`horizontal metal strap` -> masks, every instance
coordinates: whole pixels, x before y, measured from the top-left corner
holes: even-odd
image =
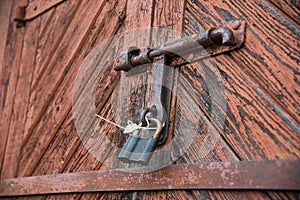
[[[295,160],[278,160],[256,161],[222,162],[215,162],[194,164],[176,165],[172,165],[161,170],[148,173],[134,173],[124,172],[120,170],[106,170],[46,175],[21,178],[3,179],[0,182],[0,196],[12,196],[61,193],[89,192],[114,191],[160,190],[181,189],[237,189],[282,190],[300,190],[300,159]]]
[[[14,20],[23,22],[26,21],[31,20],[47,11],[57,5],[61,3],[66,0],[49,0],[45,1],[39,0],[37,1],[33,1],[35,2],[31,3],[26,7],[18,7],[15,12]]]

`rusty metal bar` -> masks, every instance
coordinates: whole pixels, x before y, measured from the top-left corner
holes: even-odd
[[[243,20],[235,20],[226,24],[222,27],[213,27],[206,30],[202,31],[197,34],[190,37],[186,37],[172,42],[173,43],[165,44],[164,46],[151,49],[147,49],[143,51],[136,47],[131,47],[128,49],[121,52],[119,57],[114,61],[114,69],[117,71],[128,71],[134,67],[148,63],[152,63],[155,57],[158,57],[163,55],[170,60],[171,59],[171,63],[178,63],[178,61],[172,61],[172,59],[183,59],[182,54],[190,58],[189,54],[192,54],[192,58],[188,61],[193,61],[204,57],[216,55],[225,52],[233,50],[240,47],[244,42],[245,38],[245,34],[246,22]]]
[[[294,160],[278,160],[256,161],[224,162],[217,162],[183,165],[172,165],[161,170],[149,173],[135,173],[123,172],[119,170],[113,170],[93,171],[73,173],[57,174],[0,180],[0,197],[9,196],[64,193],[87,192],[114,191],[160,190],[183,189],[242,189],[265,190],[300,190],[300,159]]]

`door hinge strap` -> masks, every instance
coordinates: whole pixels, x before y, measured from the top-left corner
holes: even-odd
[[[70,173],[36,176],[20,178],[4,179],[0,180],[0,197],[7,196],[35,195],[40,194],[70,193],[87,192],[120,191],[154,190],[189,189],[241,189],[264,190],[300,190],[300,159],[288,159],[286,160],[243,161],[225,162],[211,162],[194,164],[172,165],[157,171],[145,173],[132,173],[119,170],[105,170]]]
[[[18,22],[25,22],[31,20],[44,13],[50,9],[65,1],[66,0],[46,0],[48,1],[41,0],[37,0],[27,6],[26,7],[22,6],[17,7],[15,11],[14,20]]]

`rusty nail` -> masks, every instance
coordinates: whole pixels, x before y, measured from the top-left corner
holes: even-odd
[[[193,60],[194,56],[195,58],[195,54],[196,53],[192,52],[187,56],[188,60],[191,60],[189,61]]]
[[[236,21],[232,22],[232,27],[235,31],[236,30],[240,27],[241,23],[240,20],[234,20]]]

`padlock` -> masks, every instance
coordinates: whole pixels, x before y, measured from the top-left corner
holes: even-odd
[[[119,154],[118,157],[121,161],[126,162],[141,163],[139,164],[147,165],[149,162],[154,151],[156,147],[157,141],[162,129],[162,125],[161,121],[155,118],[149,118],[149,121],[152,122],[156,123],[156,130],[153,136],[154,137],[141,137],[138,133],[139,130],[137,130],[131,135],[130,135],[122,149]]]

